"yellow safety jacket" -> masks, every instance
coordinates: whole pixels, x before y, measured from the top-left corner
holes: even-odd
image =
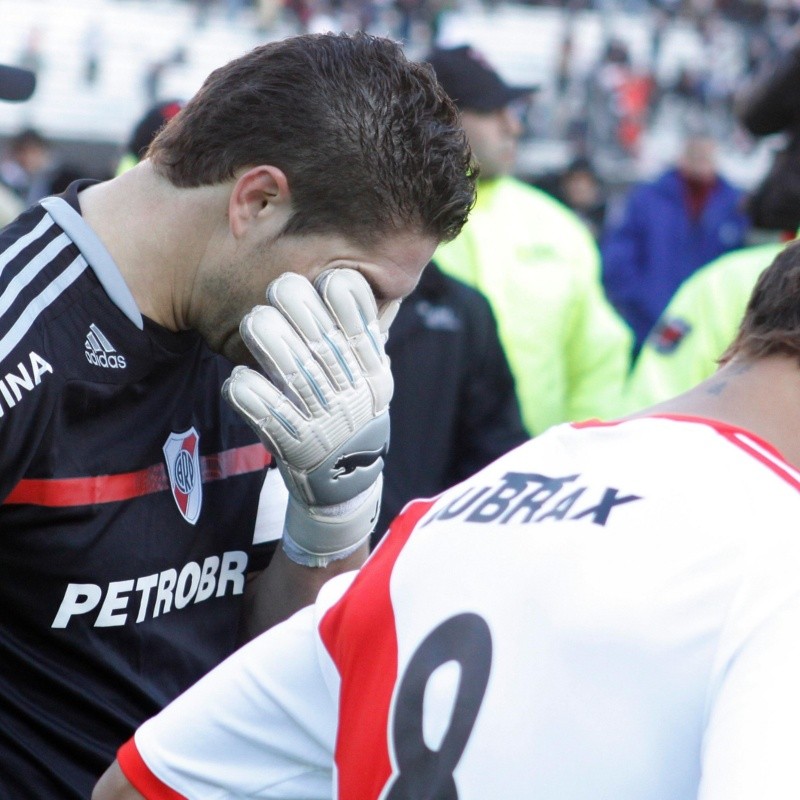
[[[710,376],[717,369],[717,361],[734,338],[757,278],[783,248],[785,243],[770,243],[740,249],[719,257],[697,271],[680,286],[645,342],[630,377],[626,392],[626,405],[630,412],[652,405],[686,391]]]
[[[632,333],[606,299],[600,281],[599,252],[589,231],[573,212],[547,194],[513,178],[503,177],[479,182],[476,205],[458,239],[439,247],[434,258],[443,270],[482,291],[492,305],[514,378],[526,428],[534,435],[557,423],[595,417],[608,418],[620,412],[623,385],[628,373]]]

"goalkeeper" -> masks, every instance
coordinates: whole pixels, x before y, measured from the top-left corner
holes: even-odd
[[[429,68],[409,62],[399,45],[380,36],[327,34],[291,37],[263,45],[212,72],[196,95],[161,129],[139,164],[106,182],[76,181],[63,195],[44,199],[0,231],[0,698],[0,798],[84,800],[121,743],[145,720],[234,651],[243,639],[312,601],[326,578],[362,564],[377,511],[391,381],[382,341],[396,301],[412,291],[438,243],[458,234],[475,196],[470,154],[457,114]],[[232,369],[261,360],[262,371]]]

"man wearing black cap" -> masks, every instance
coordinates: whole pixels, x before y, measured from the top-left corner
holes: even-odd
[[[498,319],[500,333],[514,376],[526,428],[534,435],[559,422],[616,413],[628,363],[630,332],[605,298],[599,279],[599,254],[589,231],[574,213],[548,195],[513,177],[518,141],[524,129],[517,104],[530,96],[536,87],[510,87],[473,47],[462,46],[436,50],[427,57],[444,89],[458,105],[480,173],[476,206],[458,239],[438,249],[435,260],[448,273],[480,289],[489,298]]]
[[[522,123],[516,101],[527,101],[538,87],[532,86],[516,87],[508,86],[492,68],[479,52],[467,45],[435,51],[429,60],[434,67],[439,81],[461,110],[464,125],[470,135],[471,145],[484,177],[510,174],[515,166],[517,141],[522,133]]]

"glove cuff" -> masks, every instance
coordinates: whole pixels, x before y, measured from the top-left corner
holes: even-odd
[[[315,555],[301,548],[285,533],[280,543],[282,548],[287,557],[293,562],[302,566],[316,568],[323,568],[328,566],[332,562],[346,558],[358,550],[369,537],[369,534],[365,537],[347,549],[332,554],[324,555]]]
[[[375,526],[380,508],[383,481],[381,474],[374,484],[351,501],[331,506],[316,506],[310,507],[298,502],[290,495],[286,515],[282,544],[284,552],[293,562],[310,567],[324,567],[332,561],[343,559],[355,552],[369,537]]]

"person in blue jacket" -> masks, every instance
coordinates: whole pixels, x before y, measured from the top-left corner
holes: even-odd
[[[718,172],[715,140],[703,134],[691,134],[686,138],[676,164],[653,181],[637,184],[631,190],[618,217],[609,220],[601,239],[604,285],[609,298],[634,331],[634,356],[680,284],[697,269],[724,253],[744,245],[750,222],[744,210],[744,194]]]

